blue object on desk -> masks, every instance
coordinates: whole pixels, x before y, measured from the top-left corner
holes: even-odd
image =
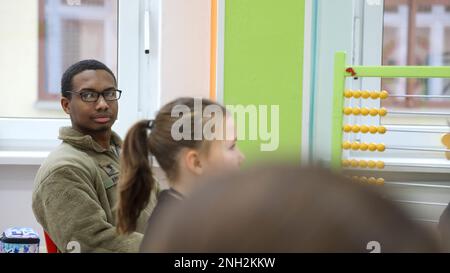
[[[33,229],[29,228],[24,228],[16,227],[8,229],[2,233],[0,240],[0,253],[39,253],[39,247],[40,239],[37,233]]]

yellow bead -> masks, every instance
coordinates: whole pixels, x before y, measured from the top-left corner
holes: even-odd
[[[389,97],[389,93],[387,91],[383,90],[380,94],[380,99],[382,99],[383,100],[388,98]]]
[[[361,110],[361,114],[364,116],[368,116],[370,112],[371,111],[367,108],[362,108]]]
[[[370,93],[371,98],[375,100],[379,98],[380,96],[380,94],[378,92],[374,91]]]
[[[346,125],[343,127],[343,131],[347,133],[351,132],[352,130],[352,126],[350,125]]]
[[[361,97],[362,93],[361,95],[361,91],[356,90],[358,91],[353,91],[353,97],[357,99]]]
[[[368,183],[372,185],[375,185],[377,183],[377,179],[373,177],[371,177],[368,179]]]
[[[361,160],[359,163],[359,167],[363,168],[367,168],[368,164],[365,160]]]
[[[369,150],[373,152],[377,150],[377,145],[373,143],[372,143],[370,144],[369,145]]]
[[[382,161],[378,161],[376,164],[378,169],[384,169],[385,167],[385,163]]]
[[[381,134],[385,134],[387,131],[386,127],[382,126],[378,127],[378,133]]]
[[[386,116],[388,112],[386,108],[381,108],[379,111],[379,115],[382,117]]]
[[[369,128],[369,132],[372,134],[376,134],[378,132],[378,128],[375,126],[370,126]]]
[[[354,142],[351,147],[352,149],[352,150],[356,151],[360,149],[360,143],[358,142]]]
[[[353,113],[353,109],[350,107],[346,107],[344,110],[344,114],[347,115],[351,115]]]
[[[380,186],[384,185],[385,181],[386,180],[382,178],[378,178],[376,182],[376,185]]]
[[[352,179],[354,182],[359,182],[359,177],[357,176],[353,176]]]
[[[378,144],[377,146],[377,150],[380,152],[384,152],[386,149],[385,145],[383,144]]]
[[[371,109],[370,111],[370,115],[373,116],[377,116],[378,114],[378,110],[376,109]]]
[[[368,126],[364,125],[362,126],[361,127],[361,132],[365,134],[369,132],[370,128]]]
[[[349,167],[350,165],[350,161],[348,160],[342,160],[342,167]]]
[[[368,183],[368,178],[364,176],[360,178],[360,182],[363,183]]]
[[[375,161],[370,160],[369,162],[368,160],[368,167],[372,169],[373,169],[377,166],[376,165]]]
[[[358,107],[354,108],[353,109],[353,115],[357,116],[361,114],[361,112],[360,108],[356,108]]]
[[[364,91],[362,91],[361,96],[363,99],[368,99],[370,96],[370,92],[366,90]]]
[[[356,160],[352,160],[351,163],[351,167],[355,168],[359,166],[359,162]]]
[[[360,150],[363,151],[367,151],[369,146],[367,143],[362,143],[360,146]]]
[[[360,126],[356,125],[354,125],[352,129],[352,132],[355,133],[359,133],[360,131]]]
[[[343,143],[343,149],[345,150],[349,150],[351,147],[351,143],[347,141]]]
[[[353,97],[353,93],[352,90],[346,90],[344,93],[344,97],[347,98],[352,98]]]

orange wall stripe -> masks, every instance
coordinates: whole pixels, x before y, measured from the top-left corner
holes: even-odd
[[[216,82],[217,60],[217,17],[218,11],[217,0],[211,0],[211,50],[210,55],[211,53],[210,60],[210,99],[215,101],[217,96],[216,91]]]

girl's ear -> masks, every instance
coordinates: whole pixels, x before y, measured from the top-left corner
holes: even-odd
[[[201,158],[199,152],[195,150],[188,150],[184,155],[184,161],[188,170],[199,176],[203,174],[204,170]]]

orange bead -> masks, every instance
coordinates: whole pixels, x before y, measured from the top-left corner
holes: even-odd
[[[375,100],[379,98],[380,97],[380,93],[375,91],[374,91],[370,93],[370,97]]]
[[[356,151],[360,149],[360,143],[358,142],[354,142],[351,147],[352,149],[352,150]]]
[[[361,132],[365,134],[369,132],[370,128],[368,126],[364,125],[362,126],[361,127]]]
[[[385,167],[385,163],[382,161],[378,161],[376,164],[377,168],[380,169],[384,169]]]
[[[382,117],[386,116],[388,113],[387,109],[385,108],[381,108],[379,111],[379,115]]]
[[[344,142],[342,147],[343,147],[344,150],[349,150],[350,149],[352,144],[350,142],[346,141],[347,142]]]
[[[377,116],[378,114],[378,110],[376,109],[371,109],[370,111],[370,115],[373,116]]]
[[[353,108],[353,115],[357,116],[361,114],[361,112],[360,108]]]
[[[360,131],[360,126],[356,125],[354,125],[352,129],[352,132],[355,133],[359,133]]]
[[[357,90],[355,91],[353,91],[353,97],[357,99],[361,97],[362,94],[361,91]]]
[[[348,160],[342,160],[342,166],[345,167],[349,167],[350,165],[350,161]]]
[[[353,109],[350,107],[346,107],[343,111],[346,116],[347,114],[347,116],[352,114],[353,113]]]
[[[366,90],[364,91],[362,91],[361,96],[363,99],[368,99],[370,96],[370,92]]]
[[[362,143],[360,146],[360,150],[363,151],[367,151],[369,146],[367,143]]]
[[[354,97],[353,96],[353,94],[352,90],[346,90],[344,93],[344,97],[349,99],[350,98]]]
[[[361,114],[364,116],[368,116],[370,112],[371,111],[367,108],[362,108],[361,110]]]
[[[376,185],[380,186],[384,185],[385,181],[386,180],[382,178],[378,178],[376,182]]]
[[[373,152],[377,150],[377,145],[375,143],[371,143],[370,145],[369,143],[369,150]]]
[[[375,126],[370,126],[369,128],[369,132],[372,134],[376,134],[378,132],[378,128]]]
[[[350,125],[346,125],[343,127],[343,131],[347,133],[351,132],[352,130],[352,126]]]
[[[380,152],[384,152],[386,149],[385,145],[383,144],[378,144],[377,146],[377,150]]]
[[[368,167],[372,169],[374,169],[376,167],[376,163],[374,161],[370,160],[369,162],[368,160]]]
[[[365,160],[361,160],[359,163],[359,167],[362,168],[367,168],[368,164]]]
[[[382,126],[378,127],[378,133],[381,134],[385,134],[387,131],[386,127]]]
[[[380,99],[382,99],[383,100],[388,98],[389,97],[389,93],[387,91],[383,90],[380,94]]]

